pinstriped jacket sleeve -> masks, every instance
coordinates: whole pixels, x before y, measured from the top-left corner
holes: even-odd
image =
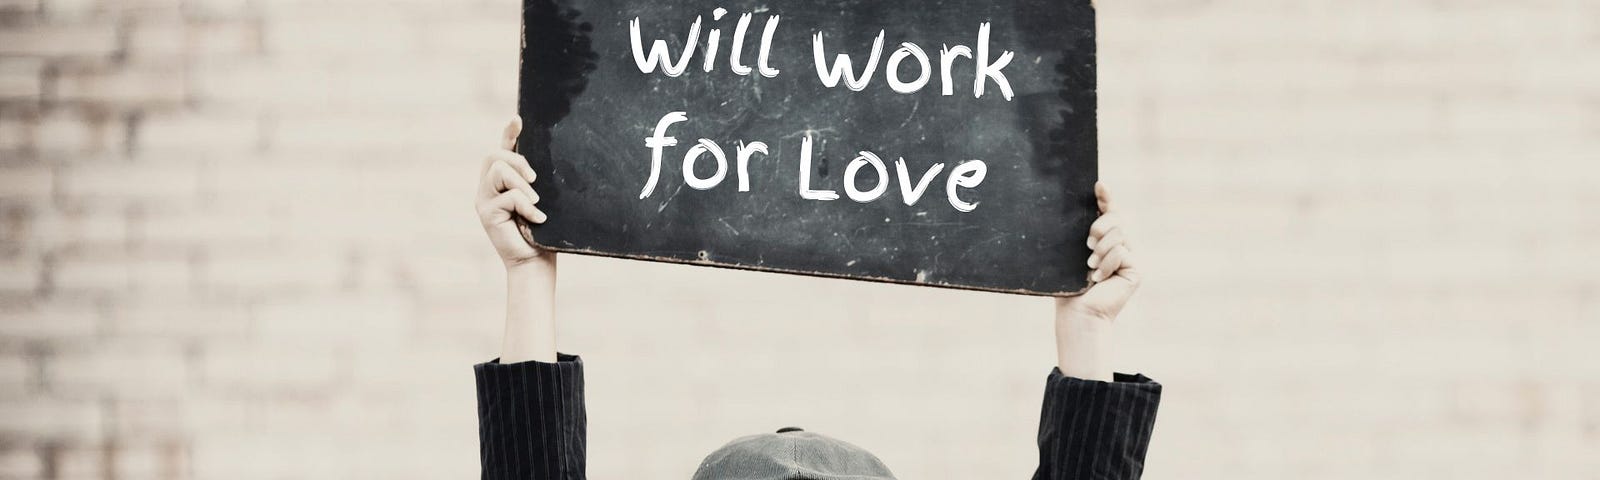
[[[1116,374],[1113,382],[1091,381],[1065,376],[1056,368],[1048,378],[1038,437],[1040,463],[1034,475],[1033,480],[1135,480],[1141,477],[1161,394],[1161,385],[1142,375]]]
[[[501,364],[498,359],[475,366],[479,421],[481,478],[485,480],[581,480],[585,478],[586,416],[583,392],[584,385],[582,363],[580,357],[561,354],[555,363],[529,361],[512,364]]]

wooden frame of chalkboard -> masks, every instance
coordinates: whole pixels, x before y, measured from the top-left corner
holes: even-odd
[[[530,241],[549,251],[772,272],[1033,295],[1072,296],[1088,289],[1088,227],[1098,215],[1092,187],[1097,179],[1097,111],[1094,10],[1089,0],[777,1],[524,0],[518,109],[526,124],[517,146],[540,176],[534,185],[551,220],[522,231]]]

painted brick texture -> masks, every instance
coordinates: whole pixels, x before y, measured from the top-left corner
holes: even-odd
[[[506,0],[0,0],[0,479],[473,479],[478,472],[471,365],[497,355],[503,275],[474,218],[471,202],[478,162],[514,110],[518,5]],[[1149,374],[1168,385],[1146,476],[1152,479],[1600,479],[1600,104],[1600,4],[1589,0],[1161,0],[1100,3],[1102,169],[1128,209],[1150,281],[1120,322],[1116,366]],[[563,350],[585,355],[589,371],[592,478],[687,479],[703,455],[735,436],[796,424],[868,446],[906,479],[1027,479],[1044,378],[1053,360],[1048,300],[567,256],[559,289]]]

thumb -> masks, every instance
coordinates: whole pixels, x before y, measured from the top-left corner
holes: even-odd
[[[505,150],[513,150],[516,146],[518,137],[522,129],[523,124],[520,115],[512,119],[506,126],[503,132],[501,144],[501,148]]]
[[[1102,215],[1112,213],[1114,206],[1112,199],[1111,192],[1104,182],[1096,182],[1094,188],[1097,200],[1098,207]]]

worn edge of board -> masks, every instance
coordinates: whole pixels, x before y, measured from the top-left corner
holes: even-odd
[[[1072,297],[1084,294],[1097,283],[1088,278],[1084,289],[1068,292],[1055,292],[1025,289],[1009,289],[937,282],[923,282],[865,275],[850,275],[835,273],[726,263],[709,260],[689,260],[672,257],[619,253],[581,248],[557,247],[539,243],[532,235],[532,230],[538,226],[529,224],[525,219],[519,217],[515,220],[524,239],[531,245],[548,252],[577,254],[600,257],[650,261],[660,263],[701,266],[769,273],[775,273],[833,279],[854,280],[912,286],[924,286],[951,289],[1034,296],[1053,297]]]
[[[608,252],[590,249],[559,247],[539,243],[531,233],[535,227],[519,216],[512,216],[522,237],[528,244],[545,251],[560,253],[567,253],[600,257],[648,261],[661,263],[711,267],[769,273],[775,273],[822,278],[863,281],[912,286],[918,286],[1032,296],[1055,297],[1072,297],[1084,294],[1098,283],[1092,280],[1093,268],[1087,273],[1085,286],[1081,290],[1066,292],[1055,292],[1026,289],[1007,289],[935,282],[921,282],[866,275],[856,276],[834,273],[724,263],[707,260],[688,260],[670,257]],[[520,24],[519,31],[517,65],[520,73],[527,46],[526,24]],[[512,150],[520,154],[520,134]],[[1098,10],[1097,0],[1089,0],[1090,9]],[[519,87],[517,104],[522,105],[521,91]]]

